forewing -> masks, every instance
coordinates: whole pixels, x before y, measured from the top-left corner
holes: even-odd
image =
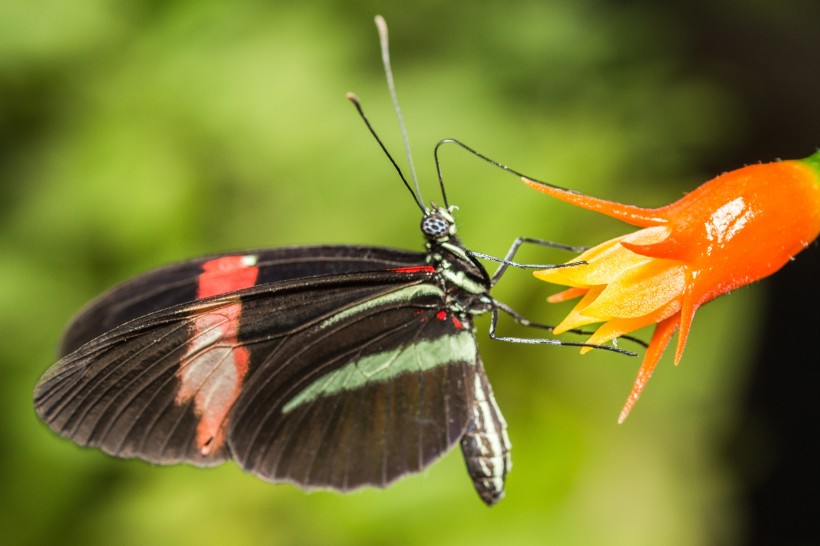
[[[290,480],[304,485],[348,488],[366,484],[383,485],[404,473],[420,469],[449,448],[465,432],[472,400],[475,342],[470,331],[444,311],[443,292],[430,281],[429,271],[371,272],[293,280],[256,287],[156,312],[118,327],[88,343],[56,364],[41,380],[34,395],[37,411],[52,429],[82,445],[97,446],[111,454],[162,463],[185,461],[199,465],[215,464],[233,454],[244,468],[269,480]],[[442,355],[444,341],[456,344],[456,357],[436,356],[416,371],[408,356],[430,339]],[[350,389],[310,388],[331,377],[340,382],[351,362],[375,374],[369,380],[337,383]],[[378,374],[379,361],[388,363],[386,372]]]
[[[65,332],[61,343],[60,356],[65,356],[92,339],[126,322],[159,310],[205,298],[259,285],[295,279],[410,266],[424,261],[422,254],[386,248],[338,245],[334,246],[310,246],[277,248],[219,254],[166,266],[141,275],[117,285],[90,303],[74,317]]]

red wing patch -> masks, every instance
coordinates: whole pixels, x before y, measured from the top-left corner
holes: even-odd
[[[213,312],[196,315],[192,319],[193,326],[187,352],[181,360],[177,376],[181,384],[175,402],[180,405],[194,400],[194,411],[199,420],[195,443],[203,457],[219,451],[224,444],[228,413],[239,395],[248,369],[249,351],[237,341],[242,308],[241,301],[220,307]],[[219,295],[254,286],[258,276],[255,256],[225,256],[204,263],[198,281],[198,299]]]
[[[464,327],[462,322],[454,315],[449,315],[450,318],[453,324],[458,330],[462,330]],[[441,321],[445,321],[448,317],[447,311],[441,310],[435,315],[437,319]]]
[[[239,255],[237,256],[225,256],[205,262],[202,266],[203,272],[199,275],[198,283],[197,300],[213,296],[219,295],[254,286],[260,270],[256,267],[257,257],[252,255]]]

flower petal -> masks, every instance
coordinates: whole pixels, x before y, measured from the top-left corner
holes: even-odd
[[[586,315],[584,311],[587,306],[595,300],[605,287],[603,286],[591,287],[584,296],[561,322],[553,329],[553,333],[558,334],[583,326],[594,323],[601,322],[600,318]]]
[[[547,299],[548,302],[553,303],[557,303],[566,301],[580,297],[584,295],[588,292],[589,288],[574,287],[563,291],[550,296]]]
[[[676,329],[680,320],[680,315],[674,315],[658,323],[651,340],[646,354],[627,400],[620,414],[618,421],[619,424],[623,423],[629,414],[651,376],[656,366]]]
[[[578,287],[586,287],[605,284],[612,282],[626,271],[642,266],[650,262],[651,258],[634,253],[623,246],[621,242],[645,245],[655,244],[667,238],[670,232],[666,226],[642,229],[630,234],[612,239],[598,245],[586,251],[568,263],[582,261],[588,263],[572,267],[541,270],[534,272],[535,277],[548,282]]]
[[[692,272],[689,269],[686,273],[686,289],[682,298],[680,327],[674,362],[676,366],[680,361],[691,327],[694,315],[700,304],[697,299],[695,280]]]
[[[602,321],[614,318],[633,318],[650,314],[669,302],[683,294],[685,287],[685,267],[676,261],[653,259],[641,267],[629,270],[608,285],[603,291],[584,311],[586,315],[597,317]]]
[[[523,181],[531,187],[560,200],[588,210],[598,212],[623,221],[627,223],[641,227],[645,227],[661,225],[669,221],[663,209],[649,209],[605,200],[581,194],[522,177]]]
[[[619,337],[649,325],[657,323],[679,312],[680,308],[680,300],[673,300],[650,314],[639,317],[631,318],[615,318],[601,325],[591,337],[586,342],[590,344],[601,345]],[[591,347],[585,347],[581,349],[581,355],[592,349]]]

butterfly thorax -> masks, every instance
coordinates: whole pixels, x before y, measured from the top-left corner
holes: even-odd
[[[485,269],[476,259],[472,257],[456,235],[456,226],[450,211],[434,205],[432,210],[427,212],[421,222],[421,229],[426,238],[426,250],[427,262],[435,268],[438,277],[447,296],[447,305],[450,310],[464,317],[471,315],[478,315],[488,312],[492,309],[492,301],[488,294],[490,290],[490,279]]]

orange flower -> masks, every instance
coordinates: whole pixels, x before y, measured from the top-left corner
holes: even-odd
[[[550,303],[583,297],[554,331],[559,333],[593,323],[603,323],[589,339],[590,343],[601,344],[644,326],[656,324],[647,352],[619,420],[623,422],[639,396],[676,329],[680,328],[674,364],[680,360],[694,315],[699,306],[734,289],[772,274],[813,241],[820,232],[820,155],[819,151],[807,159],[754,165],[720,175],[673,203],[664,207],[648,209],[601,200],[524,178],[528,185],[560,200],[616,218],[644,229],[603,243],[585,252],[572,261],[585,261],[585,265],[534,272],[536,278],[572,287],[549,298]]]

